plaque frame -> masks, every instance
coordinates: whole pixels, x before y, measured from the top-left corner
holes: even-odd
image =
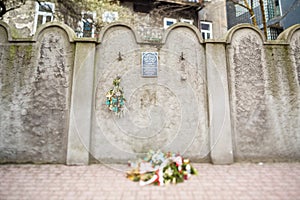
[[[158,75],[158,52],[142,52],[141,55],[141,73],[142,77],[147,77],[151,78],[159,76]]]

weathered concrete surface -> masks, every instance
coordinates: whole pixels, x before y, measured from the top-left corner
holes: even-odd
[[[288,44],[278,42],[278,44],[264,44],[263,37],[258,30],[254,29],[251,32],[244,24],[235,28],[234,34],[230,35],[231,39],[230,44],[227,48],[228,52],[229,68],[230,80],[231,112],[233,124],[234,142],[234,156],[236,161],[251,160],[279,160],[284,161],[300,159],[300,128],[299,124],[300,116],[299,85],[297,82],[297,75],[295,63],[299,62],[299,56],[294,57],[295,62],[292,62],[294,53],[290,53]],[[297,50],[299,47],[299,34],[297,33],[294,39],[296,44],[290,47]]]
[[[113,161],[127,161],[147,152],[151,149],[178,152],[199,161],[208,160],[209,151],[207,121],[206,83],[204,50],[194,29],[186,27],[176,27],[168,34],[164,45],[158,46],[137,43],[134,32],[126,26],[115,26],[107,30],[97,52],[97,68],[95,110],[95,118],[92,136],[92,155],[97,159],[104,162]],[[112,86],[112,81],[118,75],[122,76],[121,84],[124,88],[124,93],[127,100],[125,115],[120,118],[109,112],[105,105],[105,94]],[[141,52],[159,52],[159,64],[158,77],[152,78],[142,78],[141,73]],[[118,60],[119,51],[122,56],[122,60]]]
[[[16,162],[87,164],[91,162],[122,162],[140,157],[151,149],[177,152],[198,162],[210,162],[222,164],[238,161],[258,161],[270,160],[281,161],[300,160],[300,101],[299,80],[300,26],[295,26],[285,32],[275,42],[266,42],[258,29],[247,25],[237,26],[228,33],[226,41],[220,40],[203,41],[199,32],[195,27],[185,24],[177,24],[167,30],[160,43],[145,43],[131,26],[124,24],[114,24],[104,28],[98,44],[97,40],[74,39],[74,33],[67,26],[56,23],[52,23],[42,26],[32,39],[14,39],[7,23],[0,22],[0,140],[0,163]],[[125,115],[120,118],[109,112],[105,104],[105,94],[112,86],[112,81],[117,75],[121,75],[126,101]],[[143,78],[141,74],[141,52],[158,52],[159,58],[158,77]]]
[[[67,160],[67,164],[71,165],[88,164],[89,162],[90,136],[91,126],[93,94],[94,63],[95,53],[95,43],[91,43],[83,41],[76,44],[74,68],[71,105],[68,140]]]
[[[233,159],[232,136],[231,127],[229,94],[228,84],[227,69],[225,64],[224,66],[224,60],[226,60],[226,55],[225,46],[222,44],[216,44],[206,43],[206,59],[207,67],[207,75],[209,103],[209,111],[210,117],[209,121],[210,145],[211,150],[210,154],[213,164],[226,164],[233,163]]]
[[[39,34],[38,42],[34,43],[1,43],[0,54],[0,73],[1,82],[0,89],[1,93],[0,106],[0,150],[0,162],[27,162],[50,163],[65,163],[66,159],[67,138],[69,115],[69,102],[72,72],[73,49],[64,30],[55,26],[54,28],[45,30]]]

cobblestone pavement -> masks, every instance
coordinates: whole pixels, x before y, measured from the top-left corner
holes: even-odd
[[[195,199],[199,200],[204,199],[210,199],[214,200],[223,199],[236,199],[240,200],[257,199],[268,199],[273,200],[280,199],[293,200],[300,199],[300,163],[278,163],[260,164],[239,163],[230,165],[192,164],[199,172],[199,176],[192,176],[190,180],[176,185],[160,186],[139,186],[139,184],[126,179],[125,174],[126,167],[118,166],[91,165],[87,166],[44,165],[0,165],[0,199],[5,200],[14,199],[18,200],[25,199],[32,200],[37,199],[41,200],[56,199],[84,200],[95,199],[111,199],[138,200],[157,199],[176,200]]]

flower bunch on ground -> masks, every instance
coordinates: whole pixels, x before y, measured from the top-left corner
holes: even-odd
[[[163,185],[180,183],[183,182],[191,177],[191,175],[195,175],[198,173],[196,169],[190,163],[189,159],[184,159],[181,155],[168,152],[169,153],[164,153],[160,151],[154,152],[156,151],[150,151],[144,159],[134,163],[129,162],[130,166],[135,167],[131,171],[127,172],[127,178],[133,181],[139,181],[141,186],[152,184],[161,186]]]
[[[121,114],[119,113],[122,112],[125,105],[125,100],[122,87],[120,87],[121,78],[122,77],[118,76],[113,80],[113,88],[109,90],[106,94],[106,105],[110,111],[112,111],[117,114]]]

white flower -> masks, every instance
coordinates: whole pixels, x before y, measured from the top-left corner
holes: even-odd
[[[168,167],[165,172],[168,176],[172,176],[173,174],[173,170],[169,167]]]

